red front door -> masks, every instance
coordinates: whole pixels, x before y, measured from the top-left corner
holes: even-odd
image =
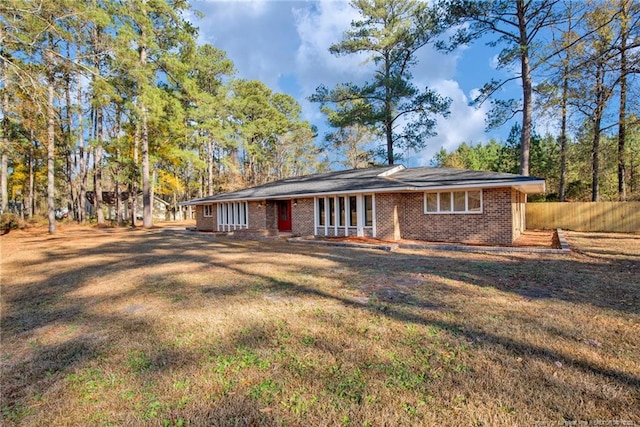
[[[286,200],[277,202],[278,214],[278,230],[283,232],[292,230],[291,213],[291,200]]]

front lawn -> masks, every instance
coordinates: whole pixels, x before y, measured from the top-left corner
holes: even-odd
[[[575,250],[571,255],[472,253],[425,250],[388,252],[269,241],[243,241],[155,229],[131,231],[68,226],[52,237],[41,231],[13,232],[1,238],[1,425],[209,425],[232,426],[295,425],[411,426],[416,425],[561,425],[565,422],[617,425],[640,423],[640,235],[567,233]]]

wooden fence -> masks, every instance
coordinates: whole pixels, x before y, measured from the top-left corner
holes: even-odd
[[[553,229],[558,228],[579,231],[622,232],[635,233],[640,232],[640,202],[567,202],[563,203],[526,203],[526,229]]]

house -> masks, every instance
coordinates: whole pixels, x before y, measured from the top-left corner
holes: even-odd
[[[114,220],[117,218],[116,211],[120,211],[121,218],[128,220],[130,215],[129,196],[129,191],[124,191],[119,193],[119,201],[114,191],[102,191],[103,210],[106,220]],[[161,221],[170,220],[170,204],[158,197],[154,196],[152,209],[153,219]],[[87,191],[86,194],[87,206],[86,204],[87,213],[91,216],[95,215],[94,198],[94,191]],[[142,192],[138,191],[136,198],[136,216],[138,220],[142,220],[143,206],[143,201]]]
[[[390,240],[404,239],[485,244],[511,245],[525,228],[525,206],[527,194],[545,192],[545,183],[543,179],[512,174],[429,167],[407,168],[400,165],[324,173],[286,179],[255,187],[193,200],[184,204],[196,205],[196,228],[201,231],[233,232],[253,236],[287,233],[302,236],[359,236]]]

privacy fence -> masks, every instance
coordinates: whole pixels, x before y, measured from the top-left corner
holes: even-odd
[[[566,202],[562,203],[526,203],[526,229],[553,229],[558,228],[570,230],[581,231],[622,232],[636,233],[640,232],[640,202]]]

